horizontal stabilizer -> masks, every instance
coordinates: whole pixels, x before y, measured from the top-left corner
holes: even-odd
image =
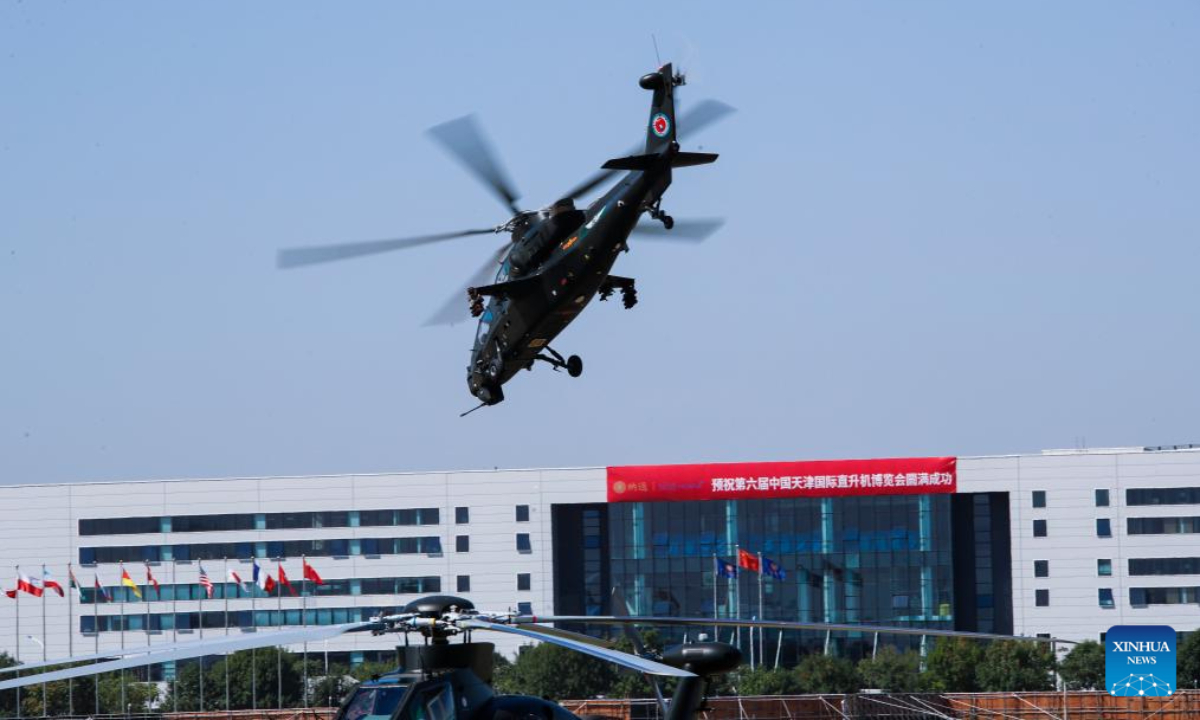
[[[652,168],[663,161],[663,156],[655,154],[636,155],[608,160],[602,167],[603,169],[614,170],[645,171]],[[718,155],[710,153],[678,152],[671,159],[670,166],[674,168],[694,166],[711,163],[717,159]]]

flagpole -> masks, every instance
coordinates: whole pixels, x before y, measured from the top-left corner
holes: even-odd
[[[98,577],[98,573],[94,573],[94,595],[93,600],[95,652],[98,656],[99,650],[99,635],[100,631],[98,617],[98,607],[102,590]],[[99,675],[93,679],[93,691],[95,703],[95,714],[100,715],[100,710]]]
[[[740,544],[735,544],[735,554],[739,571],[736,574],[734,579],[735,583],[735,618],[740,620],[740,583],[741,555]],[[736,644],[739,649],[741,648],[741,627],[739,626],[735,629]]]
[[[223,585],[224,605],[224,614],[225,636],[229,637],[229,580],[228,559],[224,558],[225,581]],[[229,655],[227,651],[224,655],[225,681],[225,708],[227,714],[230,709],[229,664]]]
[[[179,586],[176,581],[177,562],[172,553],[171,566],[172,573],[171,577],[172,597],[172,641],[173,644],[178,642],[178,627],[177,598],[179,591]],[[173,711],[178,712],[178,678],[180,663],[176,661],[174,665],[172,688]]]
[[[762,551],[758,552],[759,568],[759,575],[758,579],[759,591],[759,607],[758,618],[760,621],[765,620],[764,609],[764,572]],[[759,665],[764,664],[763,651],[764,653],[763,634],[763,629],[759,627],[758,634],[759,643],[758,652]]]
[[[124,607],[126,602],[127,592],[124,586],[123,581],[125,575],[125,571],[122,560],[119,565],[121,570],[122,584],[121,586],[122,598],[120,605],[120,646],[123,651],[125,648],[125,612]],[[124,714],[128,712],[126,697],[126,689],[125,670],[122,668],[120,678],[120,692],[121,702],[120,713]]]
[[[149,561],[145,561],[145,567],[147,578],[147,582],[145,588],[145,595],[143,600],[146,606],[145,621],[145,629],[147,644],[148,648],[151,644],[151,615],[149,601],[149,594],[152,586],[149,580],[151,576]]]
[[[68,593],[67,597],[68,603],[68,656],[73,657],[73,635],[74,631],[73,618],[73,606],[72,593]],[[73,693],[73,678],[68,679],[68,696],[69,714],[74,716]],[[73,572],[73,566],[71,562],[68,563],[68,581],[69,589],[78,592]]]
[[[277,709],[282,709],[282,648],[276,648],[277,662]],[[277,584],[277,597],[279,621],[280,626],[284,625],[282,602],[282,582]],[[277,562],[277,576],[281,570],[281,560]]]
[[[45,581],[46,577],[46,567],[43,563],[42,571],[42,644],[43,663],[48,659],[46,644],[48,641],[46,630],[46,585]],[[41,686],[42,688],[42,709],[44,717],[49,715],[47,705],[47,687],[44,681]]]
[[[305,556],[302,555],[302,627],[307,628],[307,607],[308,585],[307,561]],[[304,689],[304,702],[303,707],[308,708],[309,704],[308,669],[308,652],[307,641],[303,645],[303,655],[304,671],[303,675]]]
[[[257,579],[257,567],[256,557],[252,556],[252,587],[250,592],[252,603],[252,632],[256,633],[257,622],[256,611]],[[257,690],[256,683],[257,679],[256,658],[256,648],[252,648],[252,710],[257,710]]]
[[[204,712],[204,673],[203,656],[198,658],[199,666],[199,688],[198,711]],[[199,639],[203,639],[204,622],[203,617],[203,603],[204,599],[207,594],[207,589],[201,584],[201,592],[198,600],[199,613],[198,611]],[[198,563],[198,571],[203,572],[202,564]]]
[[[16,616],[15,625],[15,643],[14,648],[17,664],[21,663],[20,650],[20,612],[21,577],[19,564],[16,567],[17,581],[17,585],[14,591],[14,599],[16,603],[15,612]],[[16,714],[17,718],[21,718],[21,695],[20,686],[16,690]]]

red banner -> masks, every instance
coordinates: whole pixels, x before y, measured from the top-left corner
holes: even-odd
[[[673,465],[607,467],[608,502],[667,501],[677,500],[730,500],[764,498],[824,497],[912,494],[955,493],[956,489],[956,457],[920,458]]]

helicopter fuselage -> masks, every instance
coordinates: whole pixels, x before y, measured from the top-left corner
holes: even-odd
[[[481,315],[468,372],[468,389],[485,405],[497,404],[504,398],[500,387],[523,369],[530,369],[539,358],[557,366],[565,365],[560,356],[549,349],[549,344],[577,317],[610,278],[610,272],[620,252],[627,249],[627,242],[642,213],[657,203],[671,182],[671,157],[677,146],[672,147],[653,168],[629,172],[618,184],[584,211],[582,224],[561,238],[552,238],[556,242],[535,267],[524,270],[512,262],[521,248],[521,241],[516,242],[500,268],[488,302]]]

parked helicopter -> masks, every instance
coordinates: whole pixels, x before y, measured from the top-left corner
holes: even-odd
[[[1042,642],[1071,642],[1053,638],[1035,638],[910,627],[700,618],[628,616],[537,616],[478,611],[466,598],[436,594],[410,602],[397,614],[354,623],[154,646],[26,664],[0,669],[0,674],[100,660],[96,662],[0,682],[0,691],[42,683],[261,647],[278,646],[325,640],[347,633],[368,632],[377,635],[396,633],[405,635],[405,645],[398,648],[403,660],[400,668],[356,687],[342,703],[335,720],[580,720],[577,716],[546,698],[497,694],[491,686],[494,644],[472,641],[474,631],[494,631],[559,645],[652,677],[673,677],[678,681],[671,701],[662,701],[665,720],[695,720],[704,703],[709,679],[737,668],[742,655],[734,645],[705,641],[673,646],[656,655],[639,647],[637,655],[615,650],[608,641],[555,627],[546,623],[585,623],[591,625],[670,625],[692,627],[744,627],[963,637],[978,639],[1018,639]],[[408,645],[408,634],[417,632],[425,641],[419,645]],[[450,643],[458,635],[464,642]]]
[[[674,89],[686,81],[667,64],[640,79],[639,86],[653,93],[644,149],[606,162],[602,170],[567,192],[549,207],[535,211],[520,210],[517,193],[473,119],[469,116],[433,128],[429,134],[494,193],[513,215],[508,221],[495,228],[279,251],[278,264],[283,268],[332,261],[488,233],[510,233],[510,240],[472,280],[465,292],[449,302],[427,324],[451,323],[466,309],[479,320],[468,371],[468,388],[484,407],[504,400],[502,385],[540,360],[577,378],[584,366],[577,354],[566,358],[549,345],[596,296],[605,301],[619,289],[625,309],[637,304],[635,279],[610,273],[620,251],[628,251],[630,234],[701,241],[721,226],[721,220],[676,221],[662,209],[662,196],[672,181],[672,169],[715,162],[717,154],[681,151],[679,141],[684,131],[695,132],[732,112],[730,107],[714,100],[703,101],[676,121]],[[618,184],[582,211],[574,202],[622,171],[629,171]],[[637,225],[644,213],[662,224],[662,229]]]

